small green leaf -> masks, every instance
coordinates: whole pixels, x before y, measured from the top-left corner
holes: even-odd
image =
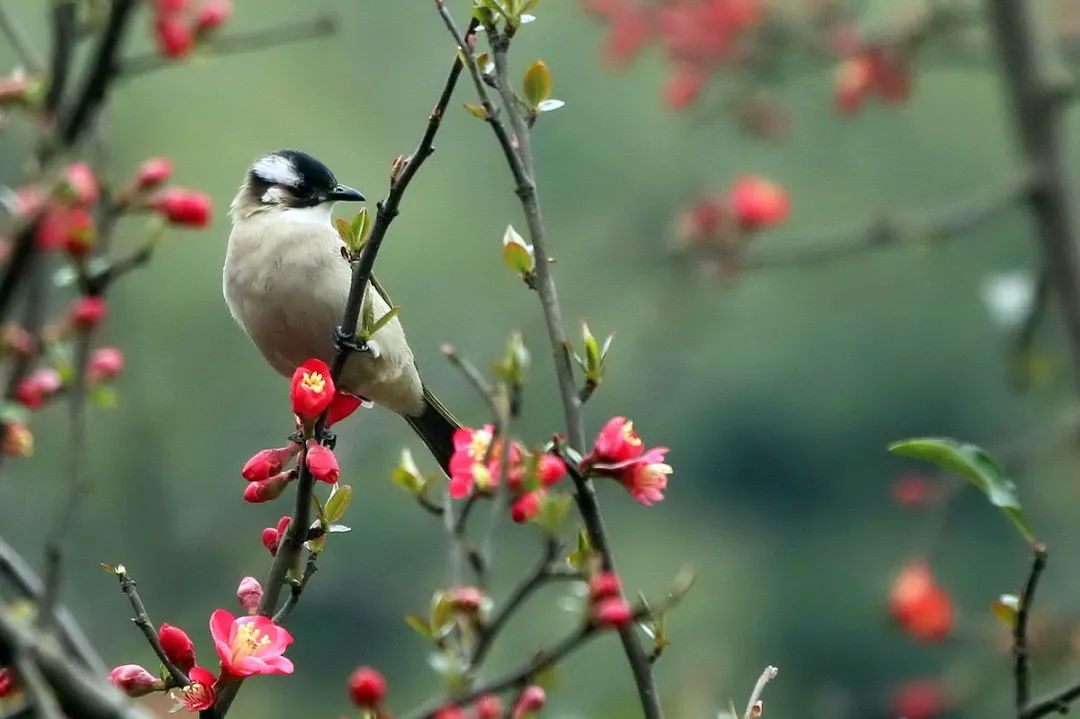
[[[525,382],[531,362],[530,354],[525,346],[520,332],[514,332],[509,340],[504,358],[494,364],[494,372],[504,381],[514,386],[521,386]]]
[[[369,336],[373,335],[381,329],[395,317],[396,317],[401,310],[401,306],[394,306],[375,322],[373,324],[368,331]]]
[[[342,241],[346,246],[351,248],[354,239],[354,235],[349,222],[343,218],[335,218],[334,225]]]
[[[471,114],[478,119],[487,120],[488,118],[488,113],[486,109],[482,104],[474,103],[463,103],[464,108]]]
[[[89,397],[92,403],[100,407],[107,409],[115,409],[118,405],[118,395],[115,387],[108,385],[98,385],[93,387],[89,391]]]
[[[1015,620],[1019,607],[1019,598],[1011,594],[1003,594],[991,606],[991,612],[1008,627],[1012,628],[1015,624]]]
[[[526,242],[522,236],[511,225],[507,225],[502,241],[503,249],[502,254],[505,265],[523,277],[529,276],[535,269],[535,255],[534,248]]]
[[[524,95],[530,106],[536,108],[551,96],[552,88],[551,72],[542,60],[537,60],[527,70],[524,79]]]
[[[330,523],[338,522],[344,515],[352,500],[352,490],[349,485],[337,484],[334,487],[330,496],[325,505],[324,509],[326,521]]]
[[[393,471],[391,477],[395,484],[401,487],[411,494],[416,495],[421,494],[427,482],[421,473],[408,449],[403,449],[401,455],[398,466]]]
[[[593,554],[593,549],[587,532],[585,528],[580,528],[578,532],[578,538],[577,549],[567,557],[568,564],[573,568],[580,571],[585,568]]]
[[[426,621],[420,616],[413,614],[405,615],[405,623],[412,628],[423,637],[428,640],[432,640],[433,636],[430,628]]]
[[[537,525],[553,536],[558,534],[569,512],[573,502],[572,494],[550,494],[543,497],[540,509],[534,520]]]
[[[948,438],[914,438],[893,443],[888,448],[889,452],[930,462],[965,477],[983,492],[994,506],[1001,508],[1028,542],[1035,542],[1034,537],[1024,523],[1015,483],[1007,477],[1003,469],[980,447]]]

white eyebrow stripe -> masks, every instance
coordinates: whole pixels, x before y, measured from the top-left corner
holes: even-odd
[[[292,187],[296,187],[301,183],[301,178],[289,160],[279,155],[270,155],[260,159],[253,165],[252,170],[257,176],[270,183]]]

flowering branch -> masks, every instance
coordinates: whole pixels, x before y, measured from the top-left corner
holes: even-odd
[[[476,61],[473,37],[461,34],[443,0],[435,0],[436,7],[465,60],[486,119],[501,147],[515,181],[515,190],[526,218],[530,240],[538,258],[535,269],[535,284],[551,345],[570,447],[581,453],[585,444],[584,424],[554,277],[548,261],[547,241],[534,174],[530,130],[521,112],[520,102],[509,84],[507,55],[511,39],[510,31],[500,32],[492,23],[485,28],[495,62],[495,83],[502,101],[502,110],[509,119],[510,128],[503,122],[490,97],[486,83]],[[630,625],[622,625],[619,632],[635,681],[646,719],[658,719],[662,716],[657,689],[650,664]],[[600,556],[605,571],[615,571],[615,564],[594,488],[587,477],[576,475],[576,501],[593,546]]]
[[[132,618],[133,623],[138,627],[145,637],[159,659],[168,672],[174,684],[181,687],[187,686],[190,682],[187,674],[173,663],[166,653],[162,646],[156,629],[150,618],[136,589],[136,583],[129,575],[122,564],[112,569],[120,584],[121,589],[129,601],[136,616]]]
[[[335,15],[326,13],[301,21],[293,21],[250,32],[229,34],[214,38],[207,42],[205,47],[212,55],[219,56],[246,53],[324,37],[335,33],[338,28],[338,20]],[[161,69],[177,66],[176,62],[156,54],[148,54],[128,58],[121,63],[120,74],[125,78],[137,77]]]

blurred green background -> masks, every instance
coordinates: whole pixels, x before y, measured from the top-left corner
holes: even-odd
[[[613,485],[599,488],[626,585],[658,597],[684,565],[697,569],[698,584],[669,622],[673,646],[656,667],[669,717],[712,717],[732,698],[740,707],[765,663],[782,669],[766,694],[769,717],[881,717],[883,698],[897,681],[945,671],[956,688],[975,695],[962,717],[1007,715],[1009,655],[994,651],[996,627],[986,608],[1000,592],[1017,591],[1027,569],[1026,548],[975,492],[958,499],[931,561],[961,611],[958,637],[942,646],[920,647],[888,625],[884,604],[891,575],[925,541],[927,520],[892,504],[890,482],[911,465],[884,453],[888,441],[917,434],[948,434],[993,446],[1048,434],[1074,401],[1066,355],[1052,314],[1038,339],[1051,358],[1051,378],[1023,395],[1007,385],[1009,335],[991,321],[979,291],[993,273],[1032,268],[1035,238],[1026,215],[1013,211],[949,244],[904,246],[818,268],[750,272],[735,285],[707,282],[667,252],[671,216],[703,189],[725,186],[741,172],[758,171],[790,188],[792,220],[761,241],[778,245],[861,223],[880,210],[942,205],[1007,177],[1015,168],[1010,121],[993,67],[921,67],[911,103],[842,120],[833,110],[830,72],[799,73],[784,87],[795,121],[787,142],[757,142],[708,111],[673,115],[659,100],[665,65],[655,48],[622,74],[598,62],[602,29],[569,0],[542,4],[539,20],[522,31],[513,54],[520,70],[538,56],[546,59],[566,108],[543,118],[534,135],[539,178],[567,321],[617,333],[607,380],[586,410],[591,434],[614,413],[630,415],[648,443],[668,445],[675,471],[665,503],[646,510]],[[252,29],[330,9],[341,16],[341,32],[329,38],[246,55],[203,58],[119,84],[108,112],[112,176],[121,182],[145,156],[172,157],[176,182],[206,191],[216,199],[215,225],[207,232],[172,231],[149,267],[116,286],[102,340],[123,347],[130,365],[119,383],[120,410],[93,410],[89,472],[95,487],[72,534],[64,597],[111,663],[152,663],[152,654],[128,621],[128,605],[98,562],[126,563],[155,619],[184,627],[196,637],[204,663],[214,655],[205,624],[215,607],[235,608],[234,589],[243,575],[265,576],[269,559],[258,538],[289,506],[244,504],[239,468],[252,452],[280,443],[291,430],[286,383],[267,368],[223,306],[219,275],[229,228],[226,209],[249,163],[267,151],[289,146],[310,152],[371,198],[383,196],[391,160],[414,147],[448,67],[452,45],[429,2],[239,0],[227,31]],[[402,445],[420,449],[404,423],[377,408],[339,427],[344,479],[357,490],[349,535],[335,538],[291,623],[295,677],[254,679],[237,701],[236,716],[335,716],[349,711],[343,682],[355,664],[373,663],[390,678],[392,705],[400,711],[438,690],[423,641],[401,621],[448,581],[444,533],[388,479]],[[523,224],[507,170],[488,129],[454,104],[432,158],[410,190],[379,260],[379,275],[398,303],[428,384],[469,424],[485,420],[483,406],[438,351],[446,340],[487,366],[515,328],[524,331],[535,358],[521,434],[537,441],[561,426],[538,303],[501,264],[499,242],[507,222]],[[1080,607],[1080,554],[1075,553],[1080,486],[1071,457],[1027,467],[1018,480],[1032,527],[1053,549],[1041,605],[1065,613]],[[0,483],[0,532],[34,561],[64,479],[66,423],[59,403],[36,417],[37,455],[5,464]],[[562,667],[549,717],[636,717],[632,683],[615,636],[591,644]],[[493,675],[573,624],[551,590],[532,603],[492,657]],[[534,557],[534,528],[501,527],[493,592],[497,600]],[[15,123],[0,136],[0,178],[17,178],[32,133]],[[41,2],[13,2],[41,47],[46,47]],[[1077,672],[1076,664],[1044,670],[1037,662],[1037,688]],[[149,47],[149,20],[143,13],[130,52]],[[13,64],[10,48],[0,46],[0,68]]]

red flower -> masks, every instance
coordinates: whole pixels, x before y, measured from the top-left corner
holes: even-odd
[[[466,716],[463,710],[459,707],[455,705],[449,705],[441,708],[434,714],[433,719],[466,719]]]
[[[291,382],[291,399],[293,412],[304,421],[313,422],[328,408],[335,395],[335,389],[329,366],[321,360],[312,358],[306,361],[295,370]]]
[[[291,461],[301,450],[301,445],[291,441],[287,446],[279,448],[264,449],[252,457],[245,463],[241,473],[244,479],[250,481],[264,481],[275,475],[279,474],[287,463]]]
[[[893,693],[890,700],[891,711],[889,716],[906,719],[934,719],[945,714],[949,708],[949,702],[940,681],[931,678],[908,682],[897,688]]]
[[[514,707],[512,715],[513,719],[521,719],[542,708],[546,702],[546,694],[543,688],[538,685],[528,685],[521,692]]]
[[[204,227],[210,224],[212,213],[212,199],[207,195],[198,191],[176,187],[167,189],[150,203],[150,207],[161,213],[171,224],[195,227]]]
[[[171,161],[166,158],[151,158],[146,160],[139,166],[134,181],[134,186],[137,191],[146,191],[155,189],[165,183],[171,176],[173,169]]]
[[[96,232],[92,215],[85,208],[54,205],[47,208],[38,220],[35,230],[35,241],[38,248],[44,251],[54,250],[62,247],[75,256],[83,256],[91,248],[95,239]]]
[[[554,485],[566,476],[567,470],[566,466],[562,459],[552,454],[544,453],[540,458],[538,462],[538,471],[540,482],[545,488]]]
[[[15,394],[16,400],[32,411],[39,409],[52,397],[62,389],[62,378],[57,370],[50,368],[41,368],[24,378],[16,385]]]
[[[521,524],[529,521],[539,513],[545,493],[541,489],[523,494],[515,500],[511,506],[511,516],[514,522]]]
[[[158,633],[158,639],[166,655],[172,663],[186,673],[195,665],[195,648],[190,638],[183,630],[164,623],[160,627]]]
[[[154,0],[154,11],[159,15],[178,13],[187,7],[189,0]]]
[[[859,52],[843,60],[837,68],[835,98],[837,109],[846,114],[853,114],[859,110],[864,99],[872,93],[886,103],[896,104],[905,102],[910,97],[912,80],[905,58],[895,52],[890,52],[888,48],[874,47]]]
[[[173,59],[178,59],[184,57],[195,47],[195,36],[192,28],[184,18],[176,14],[166,14],[157,16],[154,22],[154,35],[159,52],[164,56]]]
[[[143,667],[133,664],[116,666],[108,675],[108,681],[129,696],[138,697],[146,695],[163,688],[163,683]],[[0,690],[0,697],[5,696]]]
[[[652,35],[652,18],[648,10],[635,2],[620,2],[608,10],[608,17],[611,22],[603,51],[605,61],[618,68],[624,67],[632,61]]]
[[[619,578],[614,572],[606,571],[596,575],[590,580],[589,585],[590,599],[594,602],[613,597],[619,597],[621,593],[621,583]]]
[[[211,616],[210,629],[223,670],[234,676],[245,677],[261,674],[289,674],[293,672],[293,663],[282,655],[285,649],[294,640],[290,633],[267,617],[260,615],[237,618],[225,610],[219,608]]]
[[[628,602],[620,597],[610,597],[602,600],[595,604],[592,611],[594,620],[597,625],[610,628],[617,628],[629,624],[633,618],[633,612]]]
[[[305,458],[305,464],[315,479],[331,484],[336,484],[340,477],[340,470],[338,461],[332,450],[313,439],[307,441],[307,452]]]
[[[288,527],[291,522],[291,518],[288,514],[280,518],[276,528],[265,528],[262,533],[262,542],[272,556],[276,555],[280,542],[283,538]]]
[[[19,689],[15,675],[12,669],[5,667],[0,667],[0,700],[14,695]]]
[[[88,331],[93,329],[103,322],[107,315],[108,308],[104,298],[97,296],[85,296],[79,298],[72,306],[69,317],[72,324],[83,330]]]
[[[87,368],[87,376],[91,383],[114,379],[120,374],[124,367],[125,359],[121,350],[114,347],[104,347],[94,350],[90,355]]]
[[[642,441],[635,431],[632,422],[621,416],[616,416],[609,420],[603,428],[594,443],[593,450],[587,461],[591,463],[614,464],[637,458],[644,450],[644,446]]]
[[[376,708],[384,702],[387,692],[387,684],[385,678],[375,669],[365,666],[360,666],[350,676],[348,682],[349,695],[354,704],[361,708]]]
[[[257,579],[249,576],[243,578],[238,586],[237,593],[237,598],[241,606],[248,614],[252,614],[256,613],[258,606],[261,601],[263,594],[263,588]]]
[[[487,694],[478,698],[474,705],[476,715],[476,719],[500,719],[503,714],[503,707],[502,702],[498,696],[494,694]]]
[[[226,22],[231,15],[232,11],[232,5],[230,0],[207,0],[199,9],[196,18],[196,29],[199,34],[203,34],[217,28]]]
[[[933,481],[925,476],[911,473],[907,473],[900,476],[893,484],[892,491],[893,498],[898,505],[912,507],[931,505],[935,498],[935,489]]]
[[[666,488],[669,476],[673,471],[672,467],[664,462],[665,455],[669,450],[663,447],[650,449],[639,458],[620,471],[616,478],[639,503],[645,506],[651,506],[656,502],[664,500],[663,492]]]
[[[707,78],[703,72],[691,67],[684,67],[673,70],[666,80],[663,93],[666,104],[673,110],[682,110],[694,103],[699,96]]]
[[[202,667],[196,666],[188,673],[192,683],[180,690],[179,702],[181,707],[190,712],[199,712],[211,708],[216,700],[216,693],[214,689],[216,679],[210,671]]]
[[[873,83],[873,64],[866,54],[861,54],[846,58],[837,66],[835,77],[835,104],[838,111],[845,114],[853,114],[859,110]]]
[[[331,402],[327,411],[326,427],[328,428],[351,415],[357,409],[363,405],[364,401],[359,397],[341,392],[337,392]]]
[[[71,199],[75,204],[86,207],[96,203],[100,195],[99,185],[90,166],[83,162],[75,162],[68,166],[65,175],[65,191],[70,195]]]
[[[477,430],[464,427],[457,429],[453,435],[454,451],[449,463],[450,480],[449,489],[450,496],[455,499],[465,498],[471,495],[475,485],[482,490],[488,489],[497,478],[484,463],[489,454],[489,450],[494,434],[493,424],[487,424]]]
[[[758,175],[747,175],[736,180],[730,191],[732,208],[736,220],[743,229],[749,231],[757,230],[773,226],[784,220],[790,212],[790,201],[786,192],[781,186]]]
[[[273,500],[280,496],[294,476],[291,471],[284,471],[266,480],[250,482],[246,487],[243,496],[245,501],[252,503],[261,503]]]
[[[952,630],[954,621],[954,610],[951,598],[935,581],[929,567],[924,560],[914,560],[901,569],[895,579],[891,590],[889,602],[890,613],[904,631],[917,640],[929,642],[939,641],[949,636]]]

